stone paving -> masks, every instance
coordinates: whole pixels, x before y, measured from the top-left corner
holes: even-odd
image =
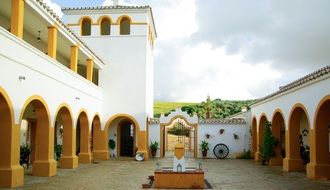
[[[118,159],[112,159],[95,164],[85,165],[81,164],[76,170],[70,170],[58,169],[58,175],[50,178],[37,177],[25,174],[25,185],[19,189],[40,189],[44,190],[53,189],[71,189],[75,190],[82,189],[91,189],[95,190],[108,189],[123,189],[127,190],[134,189],[142,189],[142,183],[146,182],[147,175],[152,175],[156,163],[164,161],[155,159],[143,162],[137,162],[130,158],[122,158]],[[308,180],[303,172],[282,172],[281,167],[262,166],[251,160],[228,159],[222,160],[209,159],[207,160],[196,160],[197,163],[202,162],[206,174],[206,178],[214,189],[266,189],[272,190],[283,189],[298,190],[302,189],[315,190],[330,190],[330,181],[318,181]]]

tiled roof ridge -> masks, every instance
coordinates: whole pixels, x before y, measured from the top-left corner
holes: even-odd
[[[252,105],[256,104],[270,98],[282,93],[289,90],[293,89],[306,83],[314,80],[321,77],[322,76],[330,73],[330,65],[328,65],[317,70],[302,77],[286,85],[279,87],[279,90],[271,94],[259,99],[255,102]]]
[[[96,10],[113,9],[141,9],[150,8],[150,6],[148,5],[112,5],[108,6],[98,6],[82,7],[61,7],[62,11],[77,10]]]
[[[199,124],[245,124],[246,122],[246,120],[242,118],[230,118],[225,119],[201,119],[199,120]]]
[[[44,0],[36,0],[37,3],[48,13],[63,27],[78,41],[79,41],[81,45],[82,45],[87,49],[100,61],[104,64],[106,64],[87,46],[85,42],[81,41],[83,40],[77,36],[64,22],[47,4],[42,1]]]
[[[224,119],[199,119],[198,123],[201,124],[246,124],[246,120],[242,118],[226,118]],[[150,118],[150,123],[153,124],[160,124],[160,122],[159,118]]]

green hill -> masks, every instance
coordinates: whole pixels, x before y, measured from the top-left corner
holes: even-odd
[[[207,100],[200,103],[194,103],[172,102],[164,102],[156,101],[154,104],[154,117],[159,119],[161,113],[168,114],[173,110],[178,107],[182,107],[182,111],[186,111],[187,113],[191,115],[194,113],[200,118],[207,119],[221,119],[237,113],[241,111],[243,107],[248,108],[249,110],[249,105],[256,100],[223,100],[219,99],[211,100],[208,96]]]
[[[161,114],[162,113],[167,114],[179,107],[188,106],[190,106],[198,104],[199,103],[194,103],[176,102],[165,102],[158,101],[154,102],[154,116],[155,118],[159,118]]]

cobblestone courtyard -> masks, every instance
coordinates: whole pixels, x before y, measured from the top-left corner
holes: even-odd
[[[25,185],[21,189],[74,189],[91,189],[95,190],[102,189],[141,189],[142,183],[146,182],[146,177],[153,174],[154,167],[158,160],[152,160],[144,162],[139,162],[126,158],[120,159],[113,159],[96,164],[86,165],[80,165],[78,169],[72,170],[68,170],[58,169],[58,175],[50,178],[35,177],[28,174],[25,175]],[[281,167],[275,167],[263,166],[256,164],[251,160],[225,159],[227,160],[197,160],[203,162],[203,167],[205,171],[207,179],[214,189],[300,189],[317,190],[319,189],[330,190],[330,181],[316,181],[308,180],[303,173],[297,172],[286,173],[288,172],[282,172]]]

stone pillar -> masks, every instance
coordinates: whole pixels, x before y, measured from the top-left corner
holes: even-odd
[[[23,31],[24,13],[24,4],[25,4],[24,0],[12,0],[11,7],[11,33],[22,39],[23,37]]]
[[[77,73],[78,69],[78,53],[79,49],[77,45],[73,45],[72,47],[71,45],[71,49],[70,64],[70,69],[75,72]]]

